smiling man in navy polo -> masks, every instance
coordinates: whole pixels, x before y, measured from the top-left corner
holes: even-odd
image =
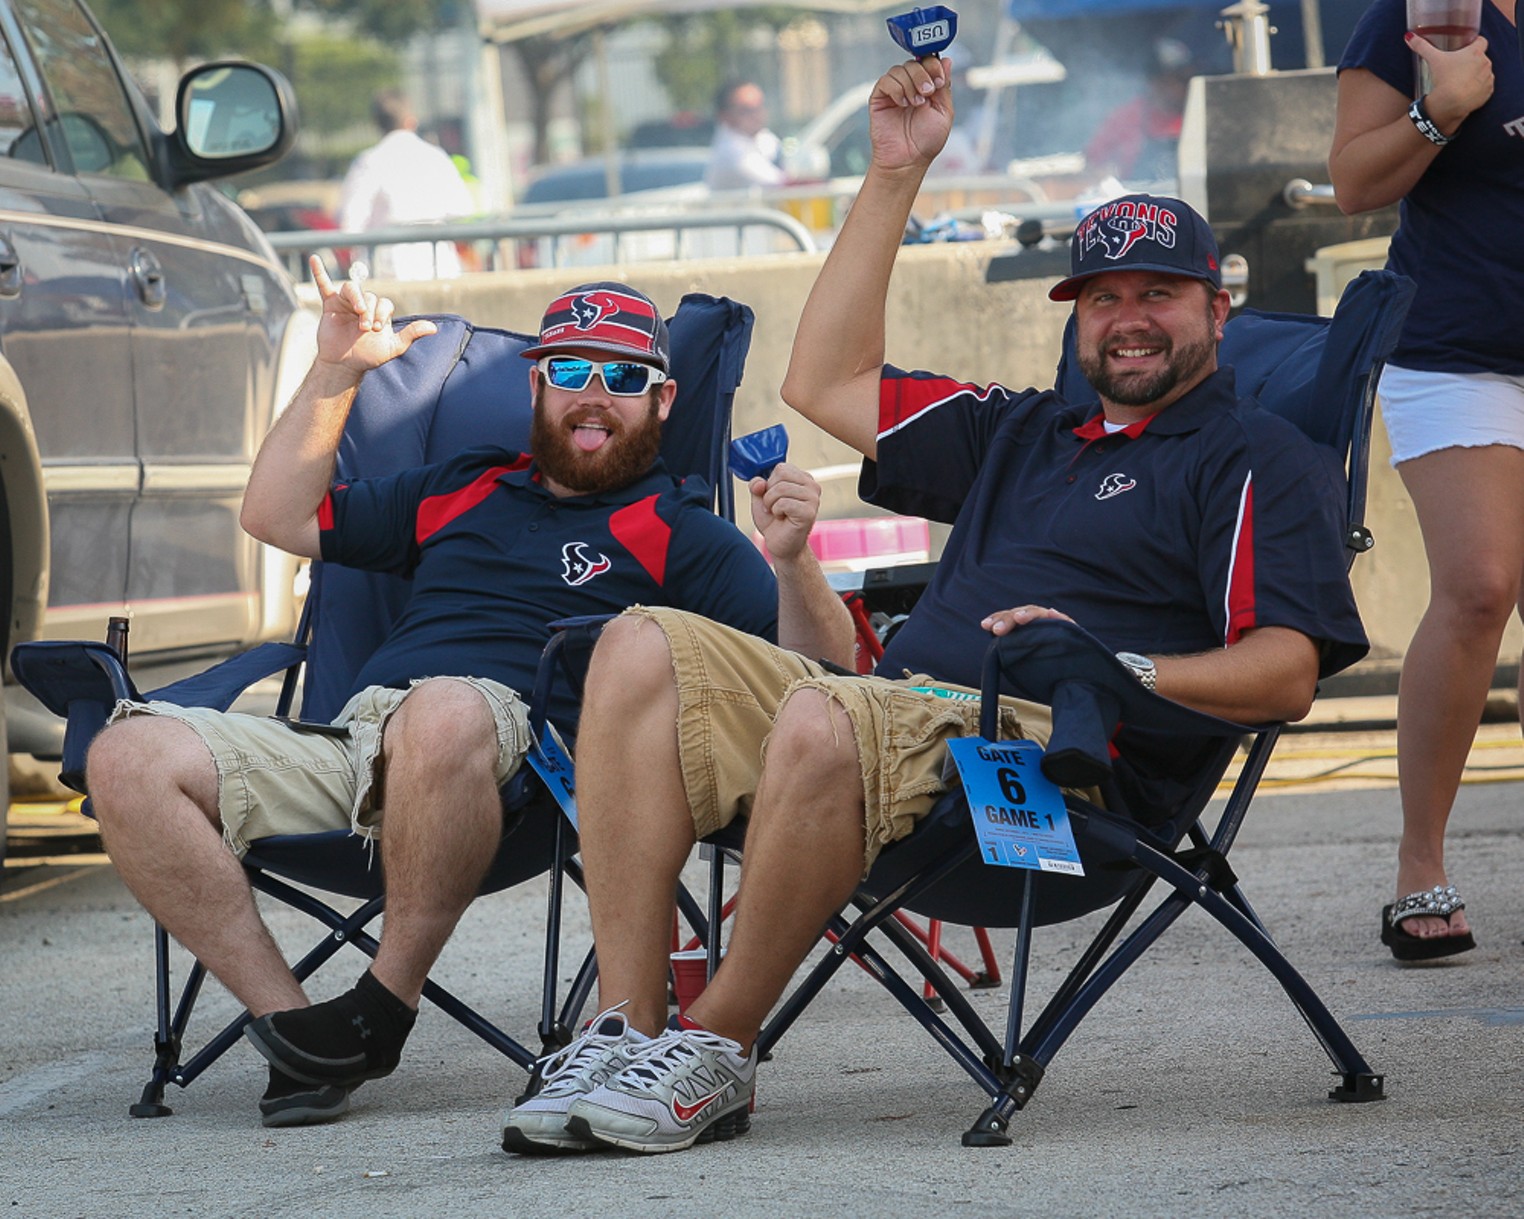
[[[710,511],[702,479],[679,485],[658,460],[661,425],[674,401],[666,325],[648,297],[620,283],[583,284],[550,304],[527,370],[535,400],[530,455],[484,446],[431,466],[349,483],[333,483],[335,453],[362,377],[435,332],[428,320],[393,330],[392,305],[349,281],[336,288],[316,258],[311,267],[323,303],[316,360],[293,401],[262,444],[244,497],[243,524],[253,536],[293,553],[371,570],[408,572],[414,587],[400,621],[358,675],[353,696],[335,721],[345,733],[297,732],[275,720],[153,704],[122,704],[88,755],[90,787],[107,849],[133,894],[251,1011],[247,1036],[272,1065],[260,1115],[268,1127],[322,1122],[346,1112],[353,1087],[391,1072],[399,1062],[427,974],[490,866],[503,832],[499,787],[519,767],[528,744],[527,715],[515,691],[530,689],[551,620],[579,614],[616,613],[632,603],[680,606],[818,655],[850,654],[853,627],[806,545],[820,490],[806,473],[786,464],[751,484],[753,519],[774,559],[775,578],[749,538]],[[388,907],[378,954],[352,991],[312,1007],[262,923],[236,856],[259,837],[348,827],[367,837],[378,832],[384,810]],[[565,725],[575,709],[563,701],[550,710]]]
[[[1309,709],[1318,678],[1356,661],[1367,648],[1344,571],[1340,473],[1294,426],[1236,398],[1231,371],[1217,369],[1216,347],[1229,308],[1209,227],[1180,200],[1135,195],[1102,205],[1076,228],[1070,274],[1050,295],[1074,303],[1079,360],[1099,399],[1070,406],[1051,393],[1010,391],[885,364],[885,304],[901,236],[928,166],[946,139],[954,116],[944,66],[933,58],[899,65],[880,79],[869,101],[874,160],[802,313],[783,396],[795,409],[865,455],[861,491],[870,502],[954,524],[931,587],[889,644],[876,677],[848,676],[672,610],[629,611],[604,632],[587,681],[578,758],[581,844],[599,959],[601,1003],[611,1012],[567,1052],[553,1095],[510,1112],[504,1142],[511,1150],[674,1150],[748,1129],[759,1028],[802,960],[885,844],[906,836],[942,793],[946,738],[977,734],[978,703],[942,696],[951,685],[977,689],[988,641],[1040,618],[1071,618],[1113,648],[1144,684],[1179,702],[1244,723],[1298,719]],[[675,874],[694,839],[739,815],[749,820],[735,925],[725,959],[703,994],[632,1062],[622,1026],[653,1035],[665,1017],[665,934]],[[1124,792],[1168,805],[1195,759],[1123,732],[1116,772]],[[1048,709],[1026,704],[1003,709],[1000,736],[1046,739]]]

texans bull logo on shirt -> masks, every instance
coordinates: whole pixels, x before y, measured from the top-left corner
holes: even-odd
[[[601,553],[595,558],[590,557],[586,551],[586,544],[582,542],[571,542],[565,544],[562,549],[563,579],[569,586],[579,586],[612,569],[612,562]]]
[[[1095,499],[1100,501],[1112,498],[1136,487],[1136,480],[1120,472],[1114,472],[1108,474],[1103,478],[1095,495]]]

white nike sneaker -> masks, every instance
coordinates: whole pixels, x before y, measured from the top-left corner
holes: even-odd
[[[631,1064],[573,1102],[566,1123],[571,1136],[647,1153],[683,1150],[696,1142],[723,1141],[748,1132],[755,1085],[756,1050],[744,1054],[740,1044],[675,1016],[664,1033],[649,1042]]]
[[[540,1060],[544,1064],[542,1088],[536,1095],[511,1108],[505,1115],[502,1128],[502,1144],[504,1151],[528,1154],[549,1154],[598,1150],[606,1146],[595,1139],[575,1136],[566,1130],[568,1111],[573,1102],[628,1066],[653,1040],[631,1029],[617,1006],[591,1019],[580,1036],[558,1052]]]

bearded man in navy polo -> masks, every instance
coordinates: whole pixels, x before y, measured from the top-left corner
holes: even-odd
[[[980,667],[990,640],[1041,618],[1073,619],[1112,648],[1143,684],[1180,703],[1246,724],[1305,716],[1318,680],[1361,657],[1367,646],[1344,571],[1341,472],[1294,426],[1237,397],[1231,371],[1217,369],[1217,345],[1229,307],[1209,226],[1181,200],[1135,195],[1105,203],[1076,228],[1069,275],[1049,295],[1074,305],[1078,358],[1097,395],[1086,403],[893,367],[885,362],[885,303],[904,228],[928,167],[947,139],[953,116],[947,67],[932,57],[901,64],[880,78],[869,101],[873,162],[803,310],[782,395],[793,408],[865,456],[859,490],[872,503],[954,525],[930,588],[889,643],[875,677],[847,675],[675,610],[634,608],[604,630],[588,676],[581,724],[580,841],[599,962],[601,1016],[568,1051],[553,1087],[508,1112],[503,1145],[511,1151],[678,1150],[749,1129],[760,1027],[799,965],[885,845],[908,835],[945,789],[946,739],[978,734]],[[738,816],[748,819],[736,918],[724,961],[701,995],[665,1029],[665,910],[689,846]],[[1117,737],[1116,779],[1131,803],[1173,808],[1198,755],[1125,728]],[[1046,740],[1049,709],[1026,703],[1001,708],[999,736]]]
[[[329,1121],[347,1111],[351,1089],[394,1070],[413,1025],[423,983],[495,855],[503,831],[499,787],[519,766],[529,743],[526,711],[516,691],[530,689],[551,620],[619,611],[634,603],[679,606],[822,656],[850,650],[853,627],[806,545],[820,490],[806,473],[785,463],[751,485],[753,518],[775,563],[771,572],[750,539],[709,511],[707,486],[678,484],[658,460],[662,424],[675,398],[666,325],[648,297],[618,282],[582,285],[552,302],[528,356],[534,408],[530,455],[481,446],[434,465],[342,484],[333,480],[336,449],[362,377],[436,331],[427,319],[394,330],[392,303],[349,281],[336,288],[316,257],[311,270],[322,300],[317,357],[295,398],[259,449],[245,496],[241,521],[252,536],[295,554],[370,570],[410,572],[414,590],[390,635],[363,666],[334,733],[296,732],[278,720],[153,704],[122,704],[88,754],[89,786],[107,850],[134,895],[250,1010],[248,1038],[271,1065],[260,1114],[268,1127]],[[311,1006],[260,919],[237,857],[259,837],[345,828],[367,837],[378,833],[385,813],[387,912],[376,959],[351,991]],[[566,695],[550,709],[564,723],[575,710]],[[172,863],[165,864],[166,841],[179,844]]]

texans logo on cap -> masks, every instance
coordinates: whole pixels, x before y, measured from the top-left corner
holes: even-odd
[[[1205,220],[1181,200],[1143,195],[1134,195],[1104,203],[1086,216],[1076,228],[1071,244],[1071,275],[1049,291],[1050,300],[1074,300],[1081,284],[1094,276],[1117,270],[1153,271],[1203,280],[1216,289],[1222,286],[1215,239]]]
[[[621,283],[583,284],[554,300],[543,317],[538,343],[522,353],[531,360],[558,350],[585,349],[628,355],[670,372],[667,328],[652,300]]]

